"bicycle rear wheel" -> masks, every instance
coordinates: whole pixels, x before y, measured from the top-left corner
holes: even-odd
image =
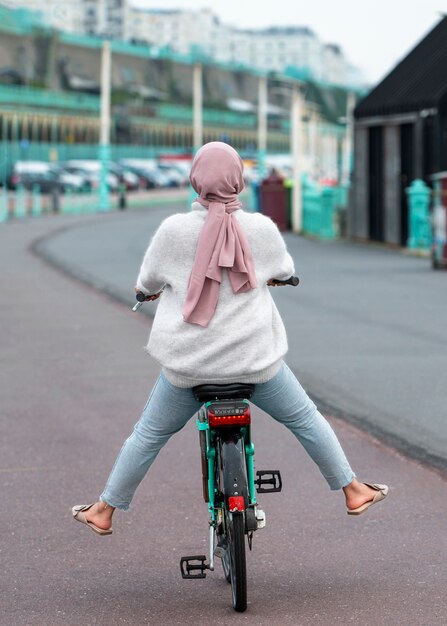
[[[225,554],[222,558],[222,564],[225,578],[228,583],[231,583],[231,580],[230,559],[228,551],[226,549]]]
[[[236,512],[232,514],[226,511],[227,549],[227,561],[228,571],[231,584],[233,608],[239,612],[245,611],[247,607],[247,588],[246,565],[245,539],[244,526],[244,516],[242,512]],[[224,564],[224,571],[226,569]]]

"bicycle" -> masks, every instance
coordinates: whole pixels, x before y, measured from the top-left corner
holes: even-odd
[[[251,435],[251,416],[249,400],[255,389],[255,384],[232,383],[223,385],[215,384],[204,384],[193,388],[194,395],[202,404],[197,420],[200,448],[203,497],[208,506],[209,518],[209,563],[205,555],[184,556],[180,560],[181,575],[185,579],[204,579],[207,571],[215,571],[215,556],[221,559],[225,578],[231,585],[233,608],[240,613],[247,609],[247,578],[245,536],[251,551],[254,532],[266,526],[266,514],[258,505],[256,493],[267,493],[280,492],[282,488],[282,478],[279,470],[258,470],[255,476],[254,463],[254,446]],[[155,294],[146,296],[140,292],[136,294],[137,302],[133,310],[137,310],[144,301],[162,293],[164,286]],[[275,285],[298,285],[299,280],[296,276],[284,281],[271,281]]]

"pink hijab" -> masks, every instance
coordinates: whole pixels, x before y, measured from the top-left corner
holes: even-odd
[[[230,145],[220,142],[210,142],[201,147],[195,156],[190,175],[190,181],[198,196],[197,201],[209,210],[199,236],[195,259],[190,276],[187,294],[182,310],[184,321],[207,327],[216,309],[222,277],[222,269],[227,269],[231,285],[234,293],[240,293],[256,287],[256,281],[253,260],[248,242],[238,220],[233,218],[232,213],[241,207],[238,195],[244,187],[243,176],[243,164],[240,156]]]

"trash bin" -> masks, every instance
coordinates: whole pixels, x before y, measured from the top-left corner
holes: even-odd
[[[260,195],[261,212],[272,219],[281,231],[288,230],[288,213],[287,190],[284,185],[284,179],[273,168],[267,177],[261,182]]]
[[[447,172],[442,172],[432,175],[431,180],[433,181],[434,193],[434,199],[431,218],[432,234],[432,242],[431,253],[432,267],[435,269],[447,269]]]

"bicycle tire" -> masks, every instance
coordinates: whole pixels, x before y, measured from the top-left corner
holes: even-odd
[[[244,612],[247,607],[247,588],[246,565],[244,515],[240,512],[236,512],[231,515],[231,520],[229,512],[226,512],[227,518],[227,547],[229,560],[233,607],[237,612]]]

